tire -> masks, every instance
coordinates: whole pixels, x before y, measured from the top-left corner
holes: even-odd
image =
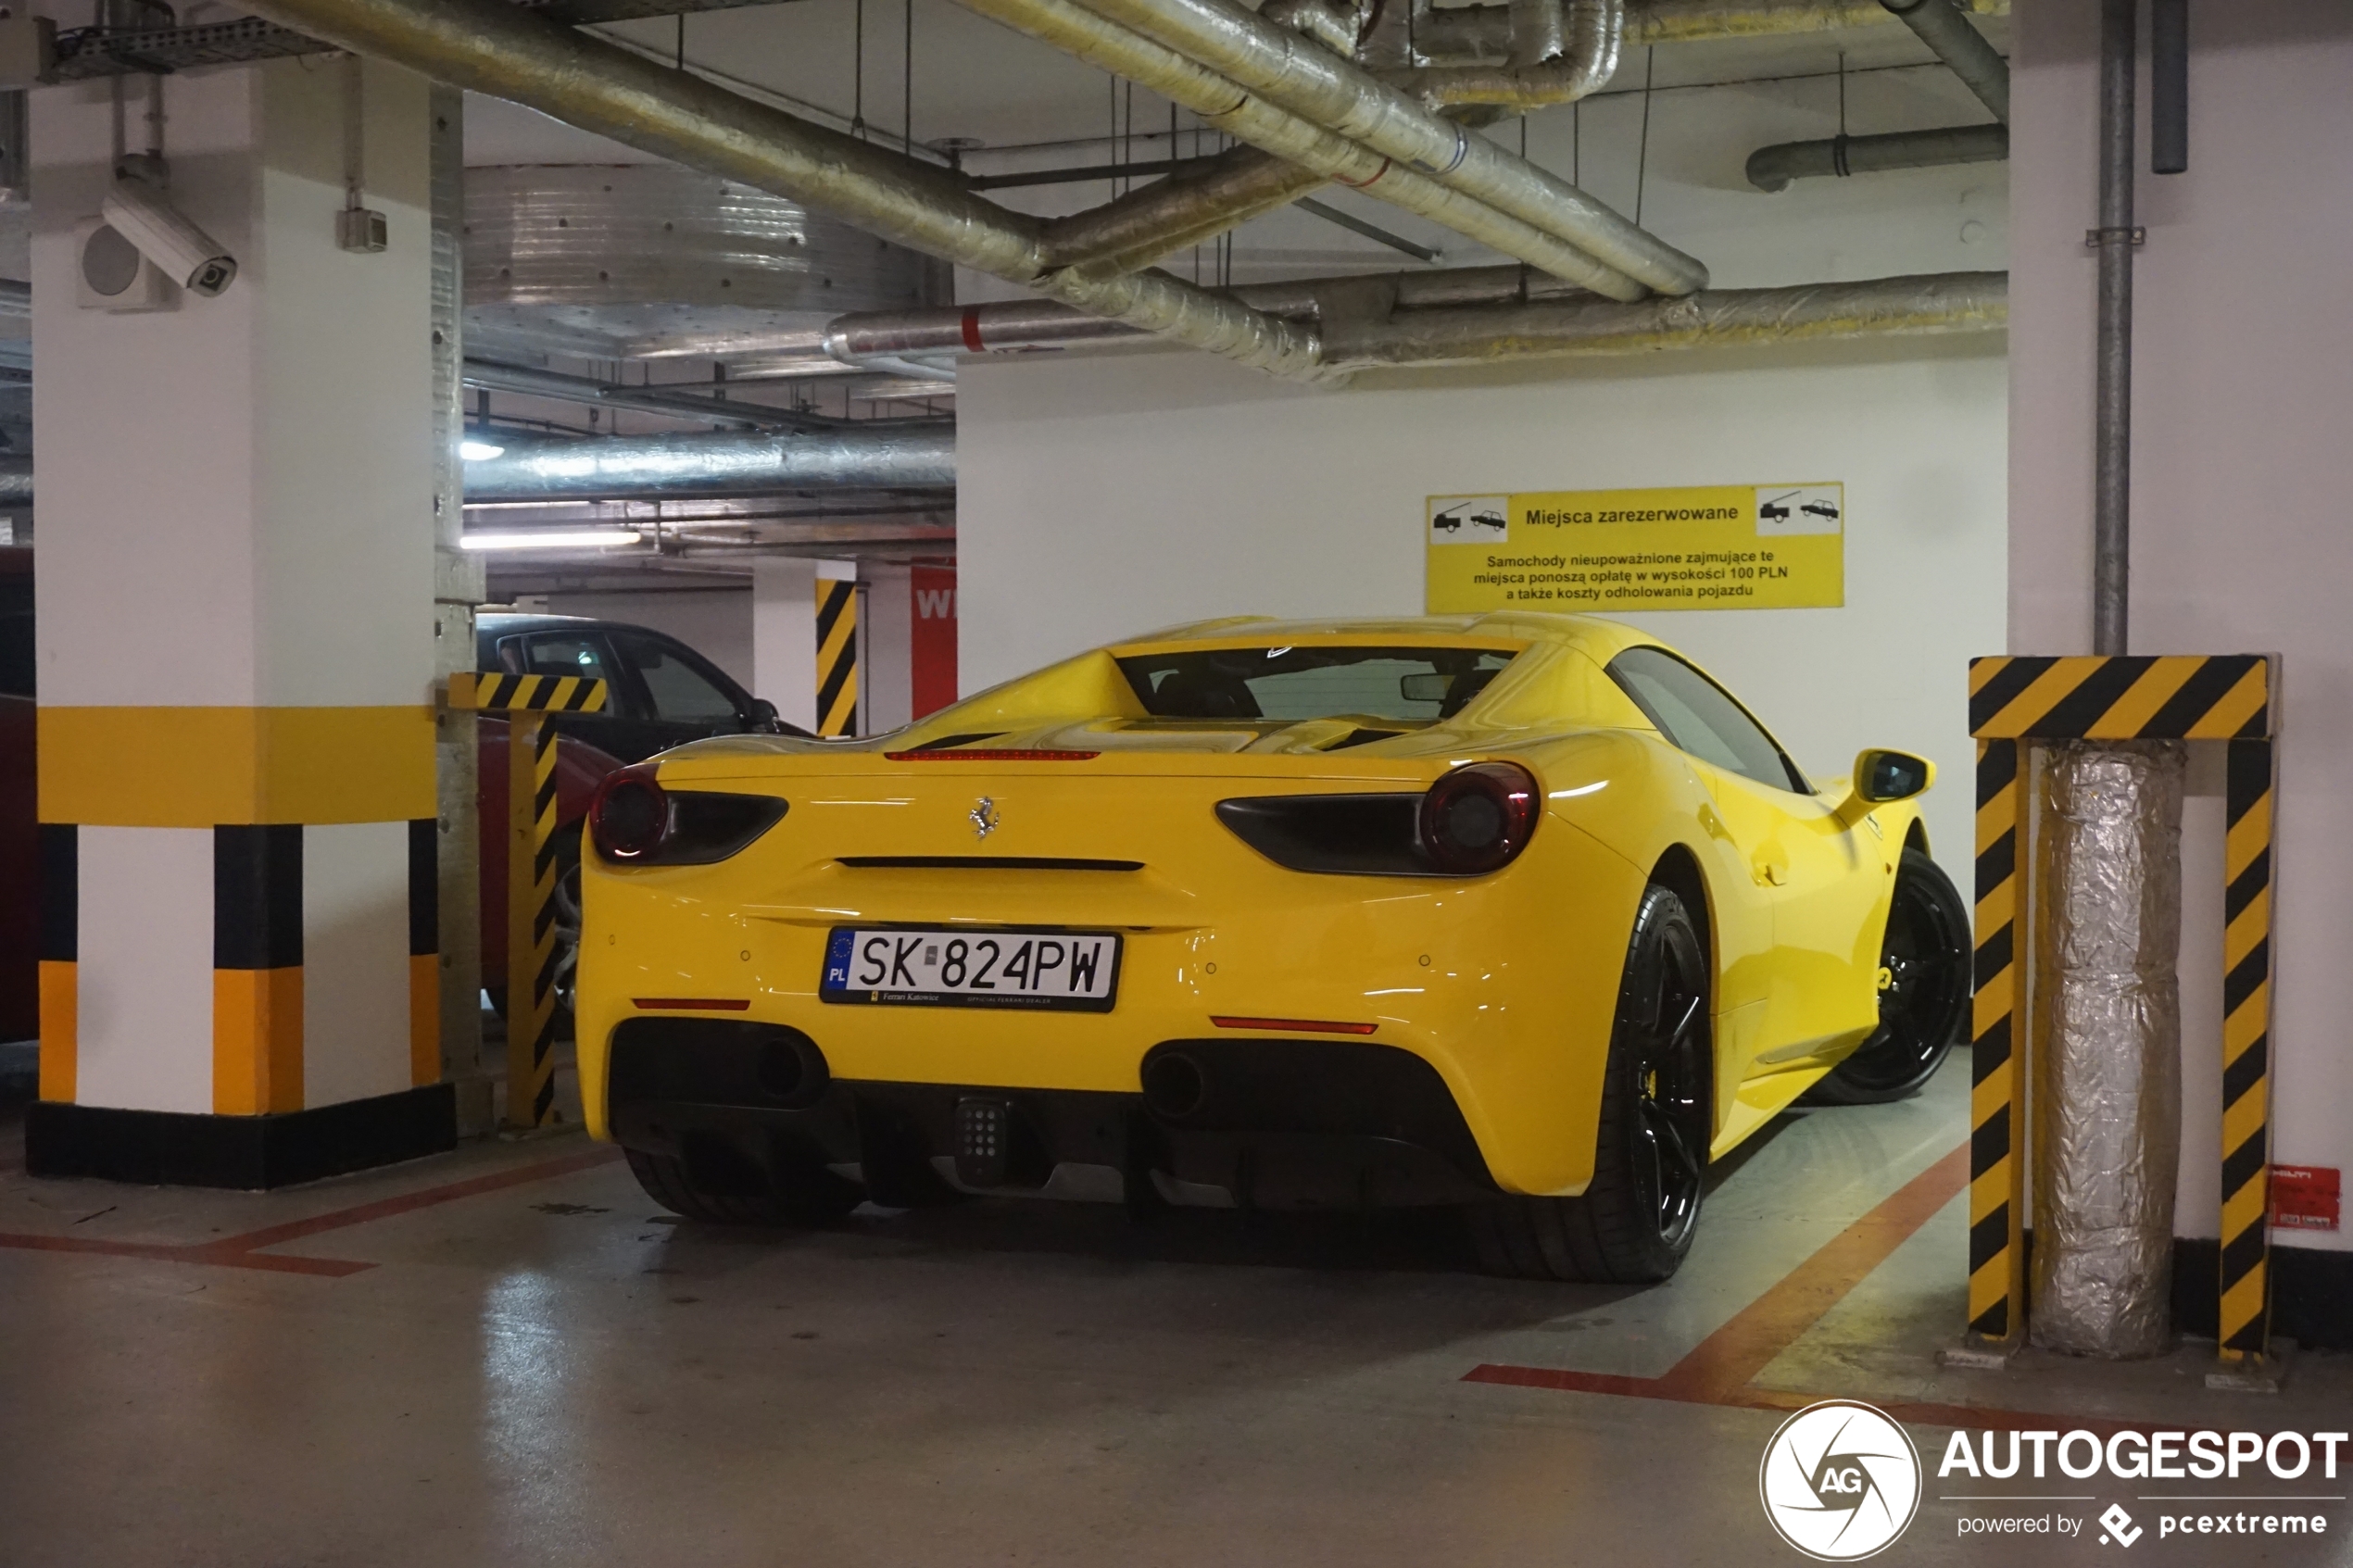
[[[624,1148],[627,1163],[644,1191],[660,1205],[687,1219],[715,1223],[775,1227],[817,1225],[839,1219],[857,1206],[865,1196],[860,1186],[821,1167],[797,1173],[783,1181],[763,1173],[747,1163],[716,1173],[698,1170],[685,1159]]]
[[[574,1002],[582,919],[581,890],[581,834],[577,823],[559,830],[556,840],[556,881],[553,926],[555,966],[553,1014],[554,1038],[560,1040],[575,1037]],[[486,976],[484,989],[495,1012],[502,1021],[508,1019],[508,987],[502,973],[494,984]]]
[[[1592,1179],[1583,1197],[1568,1198],[1508,1195],[1470,1206],[1466,1218],[1482,1267],[1512,1277],[1646,1285],[1672,1276],[1690,1249],[1698,1222],[1713,1125],[1714,1060],[1711,1036],[1710,980],[1703,944],[1679,896],[1655,884],[1644,892],[1631,934],[1605,1068]]]
[[[1881,967],[1891,980],[1881,991],[1881,1027],[1806,1095],[1808,1104],[1857,1105],[1889,1103],[1916,1094],[1943,1063],[1967,1022],[1972,999],[1973,960],[1969,909],[1943,870],[1925,853],[1907,847],[1901,858],[1882,947]]]

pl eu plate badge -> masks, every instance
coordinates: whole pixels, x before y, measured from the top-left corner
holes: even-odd
[[[824,974],[822,989],[828,991],[847,988],[853,958],[856,935],[854,929],[836,929],[831,935],[824,967]]]

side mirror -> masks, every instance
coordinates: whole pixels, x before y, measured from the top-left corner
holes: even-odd
[[[1935,782],[1934,763],[1917,756],[1894,749],[1871,748],[1860,752],[1856,759],[1851,788],[1855,798],[1872,806],[1911,798],[1924,793]]]
[[[763,698],[753,698],[749,714],[748,733],[778,734],[784,730],[778,709],[773,702]]]

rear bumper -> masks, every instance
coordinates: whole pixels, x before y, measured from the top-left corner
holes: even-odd
[[[1496,1191],[1462,1112],[1438,1073],[1410,1051],[1323,1040],[1234,1038],[1162,1042],[1145,1059],[1150,1093],[832,1078],[820,1042],[788,1026],[712,1020],[638,1018],[621,1024],[610,1039],[604,1125],[623,1147],[685,1159],[698,1179],[721,1191],[786,1185],[795,1171],[826,1166],[862,1180],[875,1201],[896,1207],[941,1200],[958,1191],[1239,1208],[1342,1209],[1465,1202]]]

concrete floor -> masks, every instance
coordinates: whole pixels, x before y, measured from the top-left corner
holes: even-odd
[[[26,1178],[14,1119],[0,1122],[0,1565],[679,1563],[684,1564],[1728,1563],[1803,1562],[1769,1532],[1757,1499],[1759,1456],[1786,1410],[1831,1394],[1895,1405],[1931,1463],[1925,1502],[1888,1562],[2068,1562],[2103,1552],[2096,1524],[2079,1537],[1959,1538],[1962,1517],[2003,1511],[2093,1516],[2150,1483],[2052,1484],[2096,1501],[1992,1507],[1949,1501],[1932,1473],[1959,1403],[1986,1409],[1983,1425],[2099,1424],[2342,1429],[2353,1409],[2347,1358],[2306,1357],[2279,1397],[2207,1393],[2200,1349],[2136,1368],[2021,1361],[2006,1373],[1942,1372],[1933,1355],[1961,1318],[1963,1063],[1907,1104],[1789,1115],[1720,1174],[1692,1262],[1668,1286],[1644,1290],[1538,1286],[1480,1277],[1436,1215],[1306,1222],[1188,1210],[1139,1227],[1115,1210],[1000,1200],[900,1215],[864,1210],[832,1230],[787,1236],[695,1227],[660,1214],[610,1154],[573,1135],[476,1146],[432,1161],[266,1196],[144,1189]],[[2142,1536],[2134,1561],[2353,1564],[2353,1509],[2330,1501],[2319,1540],[2185,1543]],[[2248,1483],[2207,1491],[2345,1493],[2347,1485]]]

